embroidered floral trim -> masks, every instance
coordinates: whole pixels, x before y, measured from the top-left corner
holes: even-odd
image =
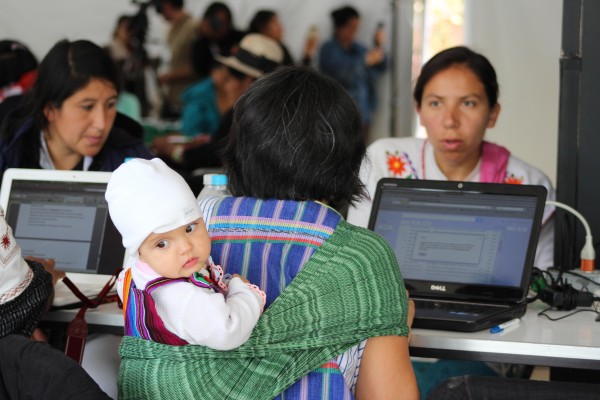
[[[228,286],[223,282],[223,278],[224,274],[221,267],[211,262],[208,266],[200,271],[196,272],[190,276],[189,281],[196,286],[200,287],[213,289],[216,293],[217,292],[224,294],[228,293]]]
[[[261,298],[262,302],[261,309],[261,314],[264,310],[264,307],[266,303],[266,295],[258,286],[253,284],[247,283],[248,286]]]
[[[507,175],[504,181],[504,183],[509,184],[515,184],[519,185],[523,184],[524,178],[525,177],[518,177],[516,176],[512,173],[507,173]]]
[[[392,177],[398,177],[410,179],[414,179],[415,175],[414,167],[411,165],[410,160],[407,154],[403,152],[401,153],[397,150],[393,151],[395,152],[386,151],[386,160],[388,171]]]
[[[14,299],[18,296],[28,287],[32,280],[34,276],[33,270],[29,269],[24,280],[18,285],[12,289],[0,295],[0,305]]]
[[[386,156],[387,160],[388,170],[393,176],[397,175],[399,176],[406,171],[406,164],[399,155],[397,150],[394,155],[387,151],[386,152]]]

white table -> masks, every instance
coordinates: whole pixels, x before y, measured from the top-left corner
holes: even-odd
[[[421,357],[460,359],[560,367],[578,368],[600,370],[600,322],[595,322],[596,314],[589,312],[576,314],[560,321],[554,322],[536,314],[547,306],[543,303],[536,302],[529,305],[527,311],[519,325],[497,334],[491,334],[488,330],[469,333],[419,329],[413,329],[410,346],[411,355]],[[122,310],[118,308],[117,303],[109,303],[86,312],[86,320],[91,329],[119,334],[123,334],[123,319]],[[62,310],[50,312],[44,319],[49,322],[69,323],[75,316],[78,310]],[[551,315],[557,317],[570,312],[552,311]]]
[[[470,333],[417,329],[413,329],[410,345],[411,355],[421,357],[446,358],[547,366],[590,369],[600,370],[600,322],[595,322],[596,314],[589,312],[579,313],[559,321],[552,321],[536,314],[548,306],[540,302],[534,302],[528,306],[527,312],[522,318],[520,324],[500,333],[492,334],[488,330]],[[554,317],[565,315],[571,311],[551,311],[550,315]]]

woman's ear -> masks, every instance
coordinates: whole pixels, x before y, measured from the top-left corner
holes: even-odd
[[[501,107],[499,103],[495,103],[497,104],[491,109],[490,116],[488,121],[487,128],[493,128],[495,125],[501,110]]]
[[[421,108],[419,104],[415,101],[414,104],[414,108],[417,115],[419,125],[422,126],[423,126],[420,116],[420,112]]]
[[[45,117],[48,122],[53,122],[56,118],[56,108],[53,106],[49,104],[43,108],[43,112]]]

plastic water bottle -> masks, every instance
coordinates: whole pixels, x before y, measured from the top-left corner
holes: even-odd
[[[204,186],[199,194],[197,199],[200,200],[205,198],[214,196],[221,197],[229,196],[231,195],[227,188],[227,176],[223,174],[205,174],[203,177],[203,182]]]

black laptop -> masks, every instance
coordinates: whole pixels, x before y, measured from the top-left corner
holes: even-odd
[[[459,331],[479,331],[521,316],[526,312],[526,301],[547,192],[543,186],[383,178],[378,182],[368,228],[384,237],[394,250],[407,288],[416,305],[413,327]]]

